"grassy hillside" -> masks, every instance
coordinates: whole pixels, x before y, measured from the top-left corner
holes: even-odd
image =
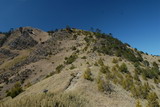
[[[105,34],[98,31],[94,32],[68,28],[54,31],[49,31],[48,33],[30,28],[26,28],[22,31],[16,30],[13,34],[21,34],[21,36],[30,29],[26,36],[28,36],[37,42],[37,44],[23,49],[23,44],[20,44],[21,50],[17,49],[11,49],[9,44],[11,40],[16,40],[16,37],[12,38],[12,33],[1,48],[7,47],[7,49],[18,54],[20,54],[14,58],[9,60],[0,65],[1,70],[0,71],[0,75],[2,78],[0,82],[1,90],[0,92],[2,100],[0,102],[0,106],[5,107],[20,107],[25,105],[27,107],[31,106],[58,107],[69,107],[67,106],[76,107],[78,106],[91,107],[159,107],[160,101],[160,57],[146,54],[115,38],[110,34]],[[42,37],[44,34],[43,41],[36,39]],[[19,83],[19,87],[17,89],[14,85]],[[4,71],[3,69],[9,66],[9,68]],[[20,87],[23,91],[17,91]],[[33,35],[37,35],[35,39]],[[27,55],[23,53],[28,52]],[[4,98],[7,94],[9,96]],[[12,94],[17,96],[11,96]]]

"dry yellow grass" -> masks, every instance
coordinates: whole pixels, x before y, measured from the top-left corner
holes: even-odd
[[[0,66],[0,69],[8,69],[12,67],[16,64],[20,62],[25,60],[27,57],[26,55],[22,56],[18,56],[13,59],[9,61],[8,61]]]
[[[23,96],[23,98],[19,99],[8,99],[7,102],[5,101],[0,102],[0,107],[84,107],[88,106],[88,104],[87,100],[84,100],[86,99],[82,97],[75,93],[60,93],[56,94],[46,93],[48,94],[43,93],[41,94],[39,94],[27,96]]]

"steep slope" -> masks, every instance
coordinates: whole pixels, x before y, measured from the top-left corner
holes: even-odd
[[[0,101],[0,106],[5,107],[11,107],[47,106],[45,107],[54,106],[71,106],[75,107],[79,106],[92,107],[135,107],[138,101],[144,106],[155,107],[159,107],[158,104],[160,96],[160,70],[159,72],[160,57],[148,55],[144,53],[132,48],[127,44],[125,44],[109,35],[98,32],[91,32],[75,29],[68,28],[50,32],[48,33],[29,27],[20,28],[11,33],[0,49],[7,49],[10,51],[7,58],[4,56],[3,64],[0,65],[1,72],[0,77],[1,75],[1,93],[2,99],[5,95],[5,91],[8,90],[6,95],[14,97],[7,97]],[[22,34],[25,38],[20,38],[25,42],[17,42],[17,38],[21,37]],[[16,49],[11,44],[15,43],[16,40]],[[12,59],[7,59],[11,53]],[[34,44],[29,43],[35,40]],[[13,38],[12,35],[18,35]],[[22,90],[23,88],[23,93],[19,94]]]

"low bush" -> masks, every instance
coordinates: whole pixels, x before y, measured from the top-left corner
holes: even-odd
[[[62,65],[57,66],[56,68],[56,72],[58,73],[62,72],[61,71],[64,67],[64,65],[60,64]]]
[[[136,107],[142,107],[142,106],[139,101],[139,99],[136,104]]]
[[[144,85],[141,84],[137,85],[133,85],[132,90],[131,88],[131,92],[134,98],[135,97],[136,98],[147,99],[148,94],[150,93],[151,89],[148,83],[144,83]]]
[[[158,95],[157,97],[156,93],[152,92],[150,92],[147,97],[148,102],[148,106],[151,107],[160,107],[160,106],[157,99],[158,99]]]
[[[71,64],[79,57],[75,54],[74,54],[69,57],[67,57],[66,56],[65,61],[66,59],[65,64]]]
[[[7,96],[11,96],[13,98],[20,94],[22,91],[23,93],[23,90],[19,82],[15,84],[13,88],[12,87],[9,91],[5,92],[7,93]]]
[[[101,58],[98,60],[98,64],[101,66],[105,65],[104,64],[102,59]]]
[[[111,85],[109,80],[104,81],[102,78],[98,78],[97,81],[98,90],[102,92],[109,93],[109,94],[113,91],[112,86],[113,85]]]
[[[121,72],[128,73],[129,72],[127,67],[125,63],[123,63],[119,68],[120,73]]]
[[[100,67],[100,72],[105,73],[109,73],[110,71],[109,72],[109,67],[104,65]]]
[[[115,58],[113,58],[112,63],[118,63],[118,60]]]
[[[126,90],[128,91],[131,90],[131,89],[133,86],[134,85],[132,77],[129,75],[127,75],[123,81],[122,83],[122,87]]]
[[[86,58],[88,57],[84,56],[80,59],[88,59]]]
[[[76,47],[74,46],[70,48],[73,50],[76,50]]]
[[[93,81],[93,78],[91,77],[92,73],[91,75],[91,70],[88,68],[87,68],[83,75],[84,79],[91,80],[89,81]]]

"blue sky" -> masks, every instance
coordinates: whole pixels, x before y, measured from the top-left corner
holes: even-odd
[[[0,31],[7,31],[11,28],[15,28],[23,26],[30,26],[38,28],[46,31],[58,28],[63,28],[67,25],[77,28],[81,29],[88,30],[92,27],[101,29],[104,33],[112,33],[114,37],[118,38],[124,42],[129,43],[133,47],[148,53],[156,55],[160,55],[160,0],[0,0]]]

